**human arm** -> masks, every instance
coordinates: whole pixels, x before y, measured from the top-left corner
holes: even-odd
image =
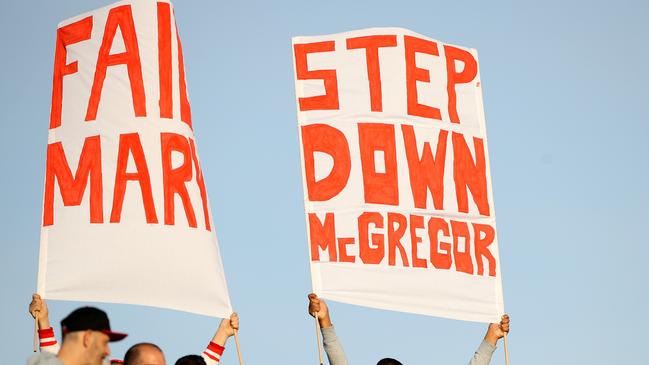
[[[239,319],[237,313],[232,313],[230,318],[222,319],[220,325],[206,349],[201,355],[205,361],[207,365],[215,365],[219,363],[227,339],[235,334],[235,331],[239,329]]]
[[[54,335],[54,331],[50,324],[49,318],[49,314],[46,302],[41,298],[39,294],[33,294],[31,303],[29,305],[29,312],[36,321],[38,328],[39,344],[41,352],[58,353],[60,347]]]
[[[329,360],[330,365],[349,365],[341,344],[336,335],[335,330],[331,321],[327,305],[325,301],[317,297],[317,295],[312,293],[308,295],[309,302],[308,311],[312,316],[316,317],[321,328],[321,332],[323,337],[323,346]]]
[[[468,365],[485,365],[489,364],[493,353],[496,349],[497,341],[501,338],[505,336],[505,334],[509,332],[509,325],[510,321],[509,316],[506,314],[501,317],[500,323],[492,323],[490,324],[483,340],[474,354]]]

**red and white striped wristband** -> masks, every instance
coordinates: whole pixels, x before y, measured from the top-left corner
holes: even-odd
[[[52,327],[44,329],[39,329],[38,331],[40,347],[42,348],[44,347],[53,346],[57,344],[57,341],[54,335],[54,332]]]
[[[211,359],[217,362],[220,361],[220,358],[223,353],[224,349],[224,347],[217,344],[213,342],[210,342],[207,348],[203,353],[205,355]]]

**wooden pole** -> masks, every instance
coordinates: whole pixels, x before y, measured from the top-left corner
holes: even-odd
[[[33,348],[33,352],[37,352],[39,345],[38,326],[38,321],[36,317],[34,319],[34,335]]]
[[[323,365],[323,356],[322,349],[320,341],[320,327],[319,322],[317,317],[317,313],[314,313],[315,322],[316,326],[316,340],[318,349],[319,357],[319,365]]]
[[[238,330],[235,330],[234,334],[237,353],[240,365],[243,365],[242,354],[241,355],[240,345],[238,337]]]
[[[504,343],[504,347],[505,357],[506,365],[509,365],[508,351],[507,346],[507,332],[504,332],[504,338],[503,336]]]

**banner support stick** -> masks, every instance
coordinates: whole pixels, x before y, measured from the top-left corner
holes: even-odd
[[[34,335],[33,348],[33,352],[37,352],[39,345],[38,326],[38,321],[36,317],[34,319]]]
[[[234,334],[237,353],[240,365],[243,365],[242,355],[241,354],[240,345],[238,337],[238,330],[235,330]]]
[[[507,346],[507,334],[508,333],[504,332],[504,336],[503,339],[504,343],[504,347],[505,357],[506,365],[509,365],[508,351]]]
[[[317,316],[317,311],[314,315],[315,322],[316,328],[316,341],[318,349],[319,357],[319,365],[323,365],[323,356],[322,349],[320,341],[320,327],[319,322]]]
[[[238,330],[235,329],[234,333],[235,341],[239,363],[241,365],[243,365],[242,355],[241,354],[240,345],[238,337]]]

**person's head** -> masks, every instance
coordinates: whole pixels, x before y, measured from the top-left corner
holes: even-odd
[[[402,363],[395,359],[389,358],[384,358],[378,361],[377,365],[402,365]]]
[[[200,356],[196,355],[187,355],[178,359],[175,363],[175,365],[206,365],[206,363],[204,359]]]
[[[166,365],[165,358],[163,352],[157,345],[150,343],[138,343],[129,348],[124,356],[123,365]]]
[[[108,317],[105,312],[97,308],[91,307],[83,307],[77,309],[71,313],[61,321],[62,337],[62,352],[78,359],[84,363],[95,365],[99,365],[110,353],[108,343],[112,341],[119,341],[128,335],[111,331]]]

